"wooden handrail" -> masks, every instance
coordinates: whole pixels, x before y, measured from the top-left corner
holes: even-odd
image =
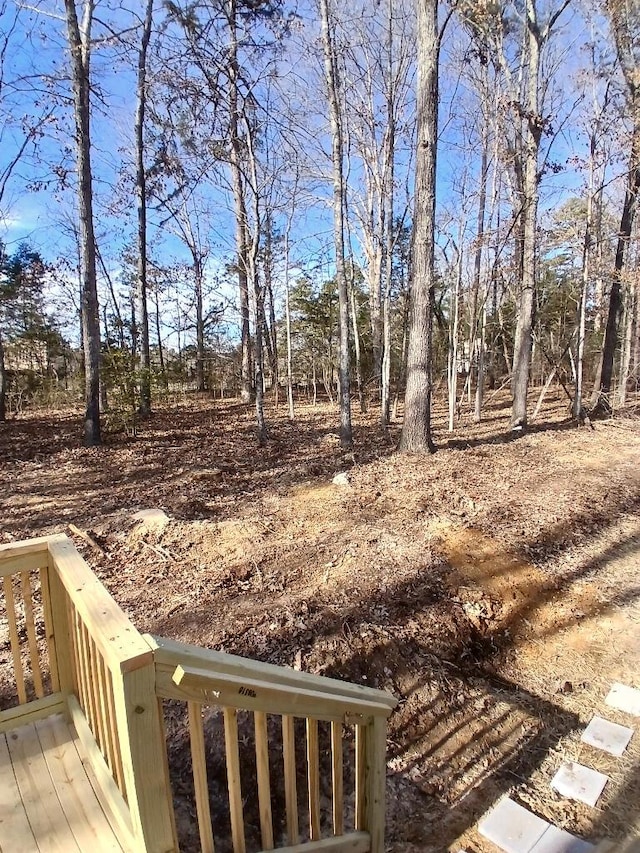
[[[355,701],[361,700],[385,707],[374,712],[388,717],[397,705],[397,700],[385,691],[283,667],[184,643],[167,638],[145,634],[145,638],[154,650],[160,695],[164,695],[163,690],[170,694],[176,689],[172,679],[177,666],[201,668],[221,676],[228,675],[240,678],[254,678],[268,680],[271,684],[313,690]]]
[[[257,679],[217,673],[209,669],[178,665],[171,679],[177,688],[168,698],[183,699],[234,708],[269,713],[356,724],[367,724],[373,716],[387,717],[389,713],[388,705],[361,698],[355,699],[325,692],[315,687],[309,690],[302,672],[297,686],[273,684],[265,678]]]
[[[233,853],[245,853],[245,835],[239,742],[248,733],[238,725],[238,710],[252,714],[258,813],[263,850],[272,850],[277,842],[272,811],[270,754],[277,747],[268,740],[280,718],[282,780],[287,819],[282,828],[289,846],[277,848],[286,853],[383,853],[386,721],[397,700],[379,690],[138,633],[65,535],[56,535],[0,546],[0,580],[6,604],[18,706],[0,712],[0,731],[63,710],[72,721],[105,798],[120,828],[126,848],[141,853],[175,853],[178,849],[167,764],[162,699],[185,701],[188,710],[195,797],[203,853],[215,851],[205,753],[204,706],[220,706],[223,716]],[[332,809],[321,813],[321,752],[329,743]],[[306,761],[308,816],[298,815],[298,770],[301,761]],[[344,772],[349,761],[355,781],[354,808],[345,810]],[[296,742],[296,718],[304,721],[304,747]]]
[[[205,735],[202,719],[203,705],[223,708],[229,805],[234,853],[245,853],[243,797],[240,783],[237,710],[253,713],[258,805],[263,851],[274,849],[266,714],[281,718],[286,824],[289,847],[279,849],[293,853],[364,851],[384,853],[384,801],[386,774],[386,720],[397,703],[394,697],[379,690],[310,674],[147,635],[146,639],[154,648],[157,693],[162,699],[183,700],[188,706],[195,796],[202,850],[214,851],[205,756]],[[319,738],[319,722],[330,725],[332,811],[324,819],[332,821],[333,837],[322,839]],[[305,746],[297,754],[305,755],[307,767],[308,841],[300,841],[297,786],[297,772],[294,717],[306,720]],[[344,726],[355,729],[355,754],[352,765],[356,783],[353,831],[344,831]]]

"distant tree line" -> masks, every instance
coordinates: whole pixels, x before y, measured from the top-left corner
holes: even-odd
[[[640,62],[639,0],[506,0],[496,4],[426,0],[323,0],[302,9],[283,0],[149,0],[135,10],[93,0],[65,0],[63,20],[47,0],[25,7],[7,0],[0,4],[4,45],[0,108],[13,143],[0,166],[0,207],[9,210],[7,189],[31,173],[31,188],[55,194],[58,204],[74,195],[77,215],[64,221],[68,244],[76,247],[49,270],[34,248],[3,249],[0,294],[0,419],[5,417],[8,390],[25,381],[27,348],[38,361],[31,385],[84,381],[86,444],[101,442],[101,414],[116,402],[136,419],[150,416],[155,401],[177,384],[233,395],[255,405],[258,442],[268,440],[268,398],[286,397],[290,418],[295,418],[296,393],[314,401],[321,395],[338,405],[342,446],[352,447],[351,407],[377,407],[383,428],[403,411],[403,450],[431,450],[430,397],[435,387],[447,390],[449,430],[464,407],[483,419],[486,391],[508,383],[512,393],[512,429],[524,431],[531,420],[529,387],[561,383],[576,422],[611,412],[637,390],[640,367],[640,301],[638,297],[636,201],[640,182],[640,120],[637,72]],[[46,96],[25,84],[35,76],[9,64],[23,33],[44,46],[54,31],[65,36],[66,50],[38,72]],[[121,116],[124,138],[117,149],[105,139],[110,104],[122,96],[104,70],[106,60],[132,85]],[[70,316],[80,318],[80,346],[53,320],[49,294],[68,299]],[[584,46],[579,55],[564,46],[577,40]],[[116,165],[104,172],[105,151]]]

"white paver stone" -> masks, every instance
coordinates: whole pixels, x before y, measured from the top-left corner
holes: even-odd
[[[633,729],[613,723],[595,715],[581,736],[583,742],[614,755],[619,756],[623,755],[634,732]]]
[[[594,807],[608,780],[606,775],[573,761],[565,761],[551,781],[551,787],[564,797],[582,802]]]
[[[620,683],[614,683],[609,693],[605,699],[605,703],[609,706],[627,713],[631,715],[640,717],[640,690]]]
[[[595,845],[590,843],[554,826],[550,825],[541,838],[534,846],[529,853],[589,853],[595,849]]]
[[[548,822],[530,812],[509,798],[503,798],[478,824],[478,830],[483,837],[495,844],[507,853],[530,853],[535,845],[550,826]]]

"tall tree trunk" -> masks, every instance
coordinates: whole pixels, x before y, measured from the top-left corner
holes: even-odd
[[[193,254],[194,287],[196,308],[196,385],[198,393],[206,391],[205,372],[204,318],[203,295],[203,277],[204,273],[200,256],[196,249]]]
[[[287,391],[289,418],[292,422],[295,417],[293,390],[292,347],[290,302],[289,263],[289,242],[290,236],[291,220],[289,219],[284,237],[284,262],[285,266],[284,271],[285,307],[286,342],[287,386]]]
[[[164,357],[164,352],[161,334],[160,312],[159,305],[159,296],[156,289],[155,308],[155,323],[160,370],[162,383],[165,390],[168,390],[168,380]]]
[[[390,419],[391,377],[391,289],[393,273],[394,227],[395,133],[395,90],[393,70],[394,58],[393,19],[393,0],[388,0],[388,89],[386,93],[387,107],[387,124],[386,167],[385,171],[387,182],[384,201],[386,238],[385,249],[385,279],[382,309],[382,340],[381,393],[381,424],[384,429],[388,427]]]
[[[353,446],[351,418],[349,333],[349,301],[348,297],[345,264],[344,229],[344,197],[345,193],[343,167],[343,141],[338,92],[339,88],[334,46],[332,41],[329,24],[328,0],[320,0],[321,23],[325,65],[325,76],[329,105],[332,139],[334,237],[336,257],[336,273],[339,302],[339,394],[340,416],[340,438],[343,449],[350,450]]]
[[[266,213],[265,232],[264,273],[265,297],[268,301],[268,324],[265,311],[265,326],[266,332],[265,339],[270,366],[274,391],[274,404],[278,407],[279,397],[279,366],[276,319],[272,279],[273,271],[273,228],[270,210]]]
[[[239,72],[237,56],[237,7],[236,0],[227,0],[226,8],[230,33],[230,56],[228,69],[229,81],[230,138],[230,164],[234,200],[237,261],[237,270],[239,285],[241,333],[241,400],[246,403],[250,402],[252,394],[251,348],[249,296],[247,215],[244,194],[242,170],[242,145],[239,134],[239,124],[240,118],[238,98],[238,82]]]
[[[476,306],[474,313],[473,336],[476,343],[476,387],[474,413],[474,422],[480,422],[482,415],[482,409],[484,390],[486,328],[488,287],[480,300],[480,292],[484,241],[484,228],[487,192],[489,135],[488,121],[484,121],[482,133],[482,150],[480,172],[480,186],[476,234],[476,246],[474,260],[474,302]],[[480,317],[478,330],[477,306],[480,301]],[[473,341],[471,341],[470,352],[473,352]]]
[[[260,198],[258,180],[257,163],[253,141],[254,130],[246,113],[243,116],[246,129],[245,139],[249,177],[253,202],[253,218],[254,222],[251,243],[247,251],[248,269],[253,286],[253,294],[255,305],[254,351],[254,385],[258,443],[261,448],[267,441],[267,430],[264,412],[264,362],[263,331],[266,327],[265,312],[265,290],[260,281],[258,260],[261,234]]]
[[[575,394],[572,407],[573,417],[579,422],[584,421],[583,396],[584,356],[586,336],[586,322],[587,304],[591,271],[594,194],[596,143],[596,135],[594,131],[590,138],[589,183],[588,187],[585,232],[583,246],[582,273],[582,285],[578,319],[578,336],[575,366]]]
[[[367,410],[362,373],[360,335],[358,327],[358,317],[355,290],[353,278],[353,264],[350,263],[349,283],[348,286],[350,297],[351,319],[353,335],[356,375],[357,390],[360,408],[361,413],[365,413]]]
[[[537,19],[535,0],[526,0],[526,23],[528,64],[527,68],[526,119],[523,185],[522,234],[522,270],[515,335],[512,380],[513,399],[511,425],[512,429],[524,429],[527,425],[527,395],[532,353],[532,337],[537,275],[536,264],[536,234],[538,199],[538,155],[543,121],[539,113],[539,85],[541,36]]]
[[[412,277],[404,419],[399,449],[408,452],[425,452],[435,450],[431,437],[432,331],[434,299],[434,243],[436,188],[436,165],[438,122],[438,76],[439,42],[437,24],[438,0],[417,0],[417,141],[414,214],[412,245]]]
[[[622,283],[622,274],[625,264],[625,253],[629,243],[632,231],[638,194],[640,190],[640,123],[636,122],[633,131],[626,189],[617,243],[604,338],[591,401],[594,413],[601,412],[610,413],[612,409],[610,398],[614,369],[615,354],[618,346],[619,328],[623,304],[621,291]]]
[[[7,378],[4,355],[4,350],[1,331],[0,333],[0,422],[4,422],[6,419],[6,402],[7,382]]]
[[[632,352],[633,333],[635,312],[635,297],[634,288],[628,286],[625,296],[623,327],[624,331],[622,353],[620,368],[618,399],[619,405],[623,406],[627,400],[627,387],[629,382]]]
[[[146,173],[144,161],[144,127],[146,104],[146,87],[147,55],[151,34],[153,7],[154,0],[147,0],[140,50],[138,56],[137,93],[135,124],[136,156],[136,184],[138,223],[138,299],[140,315],[140,393],[139,408],[141,417],[148,417],[151,413],[151,369],[147,285],[147,210]]]
[[[81,295],[82,329],[85,369],[85,397],[84,440],[87,447],[101,443],[99,385],[100,351],[100,328],[97,286],[90,144],[90,35],[94,4],[93,0],[84,0],[82,30],[79,24],[74,0],[64,0],[69,48],[70,52],[76,135],[78,184],[78,200],[82,262],[82,291]]]
[[[463,259],[464,219],[461,215],[458,238],[458,256],[456,268],[456,276],[454,289],[451,296],[449,331],[448,384],[448,431],[453,432],[457,405],[458,352],[461,292],[462,288]]]

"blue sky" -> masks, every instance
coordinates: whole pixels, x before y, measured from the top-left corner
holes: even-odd
[[[37,158],[29,158],[20,167],[5,200],[0,238],[10,247],[25,239],[50,259],[74,254],[69,227],[76,213],[72,178],[66,190],[55,186],[55,170],[73,169],[74,162],[66,71],[64,21],[24,9],[20,15],[18,36],[8,55],[11,73],[28,77],[18,94],[0,104],[16,118],[23,113],[53,110]],[[93,70],[100,89],[94,100],[92,133],[98,233],[104,260],[117,279],[123,245],[132,239],[134,205],[130,200],[119,215],[112,208],[114,186],[122,160],[131,158],[135,79],[129,65],[114,58],[112,47],[98,47],[93,54]],[[477,184],[478,150],[462,151],[462,123],[473,109],[473,101],[452,66],[451,58],[463,38],[453,29],[444,49],[441,82],[441,143],[439,151],[439,202],[442,208],[457,209],[456,187],[466,163],[469,172],[468,187]],[[329,173],[326,103],[318,94],[312,95],[322,71],[318,54],[306,52],[300,38],[293,38],[279,67],[289,77],[289,99],[305,112],[306,99],[311,95],[305,114],[309,127],[309,148],[315,148],[320,161],[319,172]],[[332,274],[330,183],[317,180],[312,191],[315,201],[297,216],[293,233],[295,257]],[[210,278],[211,282],[234,252],[232,204],[224,166],[217,181],[207,183],[202,202],[209,208]],[[565,170],[545,176],[541,189],[541,214],[581,188],[584,178],[569,161],[584,148],[584,134],[574,118],[566,123],[554,141],[553,160],[568,166]],[[557,43],[561,72],[563,101],[556,124],[563,122],[563,116],[576,99],[576,81],[585,57],[581,47],[587,38],[580,16],[568,13]],[[150,237],[158,258],[185,260],[189,257],[179,239],[165,232],[161,235],[151,228]],[[0,159],[9,157],[20,136],[8,137],[5,129]],[[308,6],[300,7],[308,34],[316,31]],[[400,153],[397,176],[400,186],[409,164]],[[42,2],[42,8],[60,15],[60,2]],[[28,184],[43,180],[48,185],[38,193],[29,189]],[[38,74],[57,80],[47,86],[39,82]],[[474,204],[469,204],[470,223],[475,222]],[[229,289],[224,295],[231,299],[234,291]],[[103,14],[103,4],[98,4],[98,13]],[[354,166],[353,176],[358,177],[358,166]],[[93,34],[102,35],[98,25]]]

